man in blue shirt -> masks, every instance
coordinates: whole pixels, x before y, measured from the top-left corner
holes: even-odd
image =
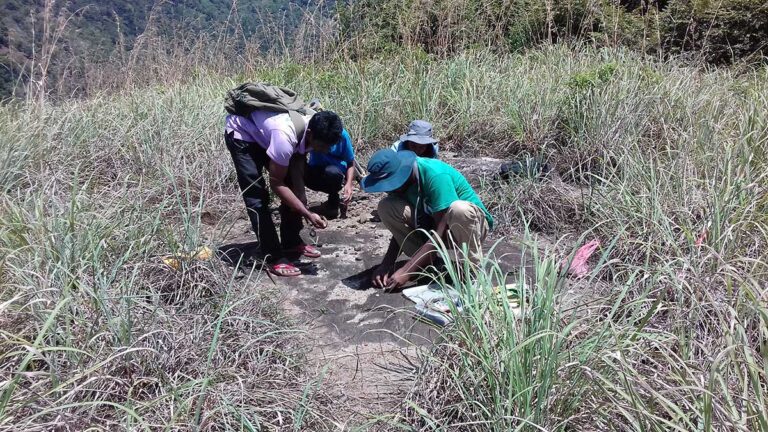
[[[354,161],[355,157],[351,138],[348,131],[344,128],[341,140],[332,146],[326,154],[315,151],[310,151],[308,165],[305,172],[305,185],[310,189],[328,194],[328,199],[319,211],[330,218],[337,218],[341,212],[342,217],[346,217],[346,208],[353,195],[353,182],[355,175]]]

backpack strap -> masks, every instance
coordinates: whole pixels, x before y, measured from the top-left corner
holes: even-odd
[[[420,175],[418,167],[417,161],[414,161],[413,164],[412,171],[415,176],[417,185],[417,195],[416,204],[413,211],[413,218],[412,222],[415,230],[419,228],[418,224],[419,214],[419,206],[421,199],[421,186]]]
[[[296,134],[297,143],[299,143],[303,136],[306,129],[307,124],[302,116],[299,112],[293,110],[289,110],[288,113],[291,120],[294,126]]]

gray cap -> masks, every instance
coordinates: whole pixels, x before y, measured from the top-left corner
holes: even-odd
[[[401,142],[410,141],[419,144],[433,144],[438,142],[438,139],[433,138],[432,127],[431,123],[423,120],[414,120],[409,125],[407,133],[399,137]]]

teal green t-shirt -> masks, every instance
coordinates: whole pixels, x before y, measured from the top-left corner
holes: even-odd
[[[493,228],[493,218],[471,186],[461,173],[447,163],[436,159],[426,158],[417,158],[417,163],[419,174],[419,182],[421,186],[421,198],[419,206],[423,203],[423,207],[430,215],[447,209],[454,201],[461,200],[470,202],[483,210],[490,228]],[[414,184],[405,193],[405,197],[414,208],[419,195],[418,186]]]

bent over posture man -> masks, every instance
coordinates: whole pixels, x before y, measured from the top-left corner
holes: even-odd
[[[303,182],[306,153],[311,150],[325,151],[340,140],[343,127],[340,118],[331,111],[325,111],[303,118],[307,128],[301,136],[297,136],[296,129],[288,113],[257,110],[247,116],[227,115],[225,130],[225,141],[233,160],[239,184],[252,226],[258,237],[261,251],[269,265],[268,270],[277,276],[298,276],[302,272],[285,258],[285,253],[296,253],[312,258],[320,257],[320,252],[316,248],[303,242],[299,233],[303,227],[302,217],[306,219],[316,228],[326,228],[327,222],[321,216],[308,210]],[[268,171],[270,188],[281,201],[280,209],[281,221],[279,238],[269,209],[270,197],[263,174],[264,167]]]
[[[410,151],[394,152],[387,149],[376,152],[369,162],[367,168],[369,173],[362,181],[362,187],[367,192],[389,192],[388,196],[379,201],[378,213],[383,223],[392,234],[388,249],[381,263],[371,276],[374,286],[392,289],[406,284],[414,273],[431,263],[434,257],[435,247],[419,229],[434,230],[434,234],[444,239],[449,246],[467,247],[471,258],[480,252],[482,243],[493,223],[492,217],[468,182],[457,170],[446,163],[436,159],[420,158]],[[401,251],[412,258],[402,267],[395,272],[396,260]]]

